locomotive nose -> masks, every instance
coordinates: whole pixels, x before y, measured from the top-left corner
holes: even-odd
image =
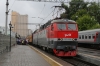
[[[69,45],[68,47],[67,45],[64,49],[64,51],[69,51],[70,49]]]
[[[71,51],[76,49],[76,47],[74,46],[70,47],[72,46],[67,46],[62,50],[67,51]]]

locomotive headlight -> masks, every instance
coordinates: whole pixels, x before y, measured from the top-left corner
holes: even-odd
[[[74,38],[71,40],[76,41],[77,41],[76,37],[74,40]]]
[[[58,38],[59,42],[60,41],[64,40],[62,38]]]
[[[74,41],[74,37],[72,40]]]

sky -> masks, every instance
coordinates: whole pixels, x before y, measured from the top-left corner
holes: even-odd
[[[8,17],[8,25],[11,20],[11,12],[12,10],[17,12],[22,15],[26,15],[27,13],[28,17],[28,23],[40,23],[40,22],[44,23],[51,19],[52,19],[57,16],[56,14],[53,16],[52,17],[53,13],[50,13],[55,9],[51,7],[60,5],[60,3],[56,3],[46,2],[41,2],[27,1],[21,1],[13,0],[9,0],[9,4],[8,9],[10,9]],[[0,0],[0,18],[1,16],[0,21],[0,26],[5,26],[5,19],[6,5],[6,0]],[[35,25],[28,25],[29,29],[33,29],[34,30],[36,28]],[[55,12],[59,9],[56,9],[54,13],[57,13]],[[37,18],[32,18],[32,17],[36,17]],[[44,19],[39,19],[42,18]],[[44,21],[42,20],[45,19]],[[41,18],[38,18],[39,17]]]
[[[42,2],[28,1],[24,1],[12,0],[8,0],[9,2],[8,10],[9,9],[10,9],[8,17],[8,26],[10,21],[11,21],[11,12],[12,10],[17,12],[22,15],[26,15],[27,13],[28,17],[28,23],[45,23],[49,20],[52,19],[57,16],[57,15],[56,11],[57,12],[58,9],[57,9],[53,12],[51,12],[55,9],[51,7],[55,6],[59,6],[62,4],[58,3],[46,2]],[[0,26],[5,26],[5,19],[6,5],[6,0],[0,0],[0,18],[1,16],[0,21]],[[33,32],[36,28],[36,26],[34,25],[28,25],[28,28],[33,30]],[[60,13],[61,14],[63,12],[64,12],[64,10],[61,12],[58,13],[58,18]],[[71,0],[66,0],[64,1],[66,2]],[[54,14],[52,13],[56,13],[54,16],[51,16]],[[32,18],[32,17],[36,17],[37,18]],[[66,5],[69,3],[65,3]],[[60,0],[59,0],[57,1],[62,1]],[[42,18],[44,19],[39,19]],[[44,21],[42,20],[45,19]],[[48,1],[50,0],[46,0]],[[63,0],[61,0],[63,1],[65,0]],[[39,17],[41,18],[38,18]]]

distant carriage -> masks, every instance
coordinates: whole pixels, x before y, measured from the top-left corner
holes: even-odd
[[[78,40],[79,46],[86,47],[95,48],[100,49],[100,29],[95,29],[91,30],[79,31],[79,36]]]
[[[29,42],[27,43],[31,45],[32,43],[32,34],[28,36],[27,35],[26,40]]]

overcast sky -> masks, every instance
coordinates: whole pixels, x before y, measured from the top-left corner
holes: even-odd
[[[12,10],[18,12],[18,13],[23,15],[27,14],[28,16],[28,22],[31,23],[40,23],[42,21],[42,22],[43,23],[47,22],[48,20],[52,19],[58,15],[56,14],[53,16],[52,17],[53,13],[50,13],[55,9],[51,7],[60,5],[60,3],[55,3],[45,2],[41,2],[27,1],[21,1],[13,0],[9,0],[9,8],[7,9],[11,9],[10,10],[9,14],[11,14],[11,12]],[[5,26],[5,18],[6,6],[5,3],[6,5],[6,0],[0,0],[0,26]],[[28,28],[34,30],[36,28],[35,25],[27,25],[30,27]],[[8,20],[8,25],[11,20],[10,16],[12,15],[9,15],[8,14],[9,19]],[[42,19],[36,18],[38,17],[42,17],[41,18],[45,19],[43,22]],[[31,18],[33,17],[37,17],[35,18]],[[69,0],[64,0],[67,1]]]
[[[12,10],[18,12],[18,13],[23,15],[27,14],[28,16],[28,22],[31,23],[40,23],[42,21],[43,24],[44,23],[50,19],[54,18],[53,17],[53,15],[52,17],[53,13],[50,13],[55,9],[51,7],[54,6],[60,5],[60,3],[55,3],[45,2],[41,2],[27,1],[21,1],[13,0],[9,0],[9,8],[7,9],[11,9],[10,10],[9,14],[11,14],[11,12]],[[6,6],[5,3],[6,5],[6,0],[0,0],[0,26],[5,26],[5,18]],[[36,27],[32,27],[36,25],[29,25],[30,30],[31,29],[34,29]],[[8,20],[8,25],[11,20],[10,16],[11,18],[11,16],[12,15],[8,15],[9,19]],[[38,17],[45,19],[43,22],[42,19],[37,18]],[[57,16],[56,13],[54,17]],[[36,18],[31,18],[33,17],[36,17]]]

